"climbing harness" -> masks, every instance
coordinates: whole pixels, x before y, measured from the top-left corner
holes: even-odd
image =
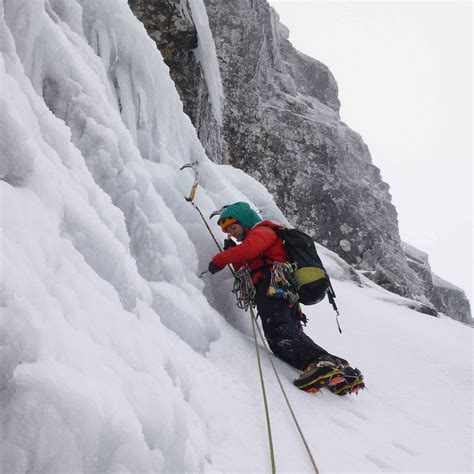
[[[297,290],[298,286],[298,282],[293,275],[296,265],[282,262],[274,262],[270,274],[270,283],[266,293],[267,297],[282,299],[286,299],[290,306],[297,303],[299,298]],[[246,263],[244,266],[234,273],[235,280],[232,291],[235,295],[237,302],[237,306],[241,309],[247,311],[250,306],[254,307],[256,290],[251,278],[252,272]]]
[[[248,274],[244,276],[245,287],[241,286],[237,291],[242,298],[242,304],[245,305],[244,301],[247,301],[247,306],[250,310],[249,314],[251,319],[255,346],[264,405],[269,446],[272,474],[276,473],[275,455],[274,451],[269,409],[264,380],[259,347],[257,339],[256,330],[257,329],[262,342],[285,400],[292,417],[309,457],[316,474],[320,474],[310,449],[297,420],[272,358],[271,353],[267,345],[254,313],[252,305],[255,295],[255,288],[252,283],[249,269],[247,266],[246,270]],[[193,202],[198,184],[198,161],[182,166],[180,170],[191,167],[195,173],[195,177],[190,196],[185,198],[198,212],[206,226],[218,249],[223,251],[218,241],[207,222],[198,206]],[[229,265],[232,274],[237,278],[237,272]],[[245,270],[244,266],[241,270]]]
[[[234,285],[232,291],[235,295],[237,302],[237,306],[242,309],[246,311],[248,310],[249,306],[255,306],[255,298],[256,290],[251,278],[251,273],[248,265],[244,265],[244,266],[234,273],[235,280]]]

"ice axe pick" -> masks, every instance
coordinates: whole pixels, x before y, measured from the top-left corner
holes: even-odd
[[[199,183],[199,174],[198,167],[199,163],[196,159],[196,161],[184,165],[179,169],[182,170],[188,168],[192,168],[194,172],[194,180],[189,197],[185,197],[186,201],[190,202],[192,203],[194,199],[197,187]]]

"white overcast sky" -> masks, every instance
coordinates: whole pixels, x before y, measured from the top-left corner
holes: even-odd
[[[374,164],[381,169],[383,179],[390,185],[394,204],[397,208],[402,239],[428,253],[432,270],[440,276],[463,289],[472,301],[472,14],[472,2],[407,1],[403,2],[371,1],[270,0],[270,4],[278,11],[281,22],[290,29],[290,40],[297,49],[327,65],[336,78],[341,102],[341,119],[361,135],[370,149]]]

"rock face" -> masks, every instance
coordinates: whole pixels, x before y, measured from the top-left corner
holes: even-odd
[[[470,304],[463,290],[453,285],[434,274],[433,275],[434,291],[433,302],[436,308],[441,312],[456,320],[460,321],[474,327],[474,321],[472,318]]]
[[[430,276],[421,272],[405,255],[399,235],[397,213],[391,201],[388,184],[383,181],[379,170],[372,162],[368,148],[360,136],[340,120],[337,83],[328,68],[320,62],[297,51],[288,40],[288,29],[279,22],[278,16],[265,0],[204,0],[216,49],[225,97],[222,125],[216,122],[209,103],[209,92],[192,51],[196,44],[196,31],[190,18],[182,13],[187,0],[129,0],[130,5],[162,52],[183,101],[185,112],[189,115],[210,158],[219,163],[228,163],[243,170],[264,184],[273,195],[277,204],[292,224],[305,230],[319,242],[335,252],[374,281],[388,290],[424,303],[427,312],[436,313],[433,304],[434,292]]]
[[[426,295],[438,311],[445,314],[453,319],[472,325],[473,321],[469,302],[463,290],[449,283],[432,273],[427,254],[412,246],[403,242],[403,248],[410,266],[417,274],[424,285]]]
[[[325,65],[295,50],[288,40],[288,30],[280,23],[274,10],[264,0],[227,2],[224,9],[220,0],[205,0],[220,64],[226,99],[224,119],[224,135],[228,148],[230,163],[252,175],[268,188],[287,217],[293,224],[306,230],[318,241],[338,254],[388,290],[426,302],[421,282],[408,265],[401,247],[396,210],[392,204],[388,185],[382,181],[379,169],[372,164],[369,151],[360,136],[340,121],[337,83]]]
[[[403,242],[402,247],[406,256],[409,265],[418,276],[422,283],[424,288],[424,292],[428,299],[432,301],[434,294],[433,276],[432,275],[428,254],[407,243]]]

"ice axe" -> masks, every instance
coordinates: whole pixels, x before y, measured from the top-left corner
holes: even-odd
[[[196,161],[183,165],[180,169],[181,170],[188,168],[192,168],[194,172],[195,176],[191,191],[188,197],[185,197],[186,201],[190,202],[195,209],[196,209],[219,250],[222,251],[221,245],[220,245],[201,211],[194,201],[196,190],[199,183],[199,174],[198,169],[199,163],[196,159]],[[206,270],[199,275],[200,278],[209,271]],[[234,275],[234,270],[230,264],[229,267]],[[219,213],[222,211],[215,211]]]
[[[181,170],[188,168],[192,168],[194,172],[194,180],[191,191],[189,197],[185,197],[186,201],[193,203],[197,187],[199,183],[199,174],[198,167],[199,163],[196,159],[196,161],[183,165],[180,169]]]

